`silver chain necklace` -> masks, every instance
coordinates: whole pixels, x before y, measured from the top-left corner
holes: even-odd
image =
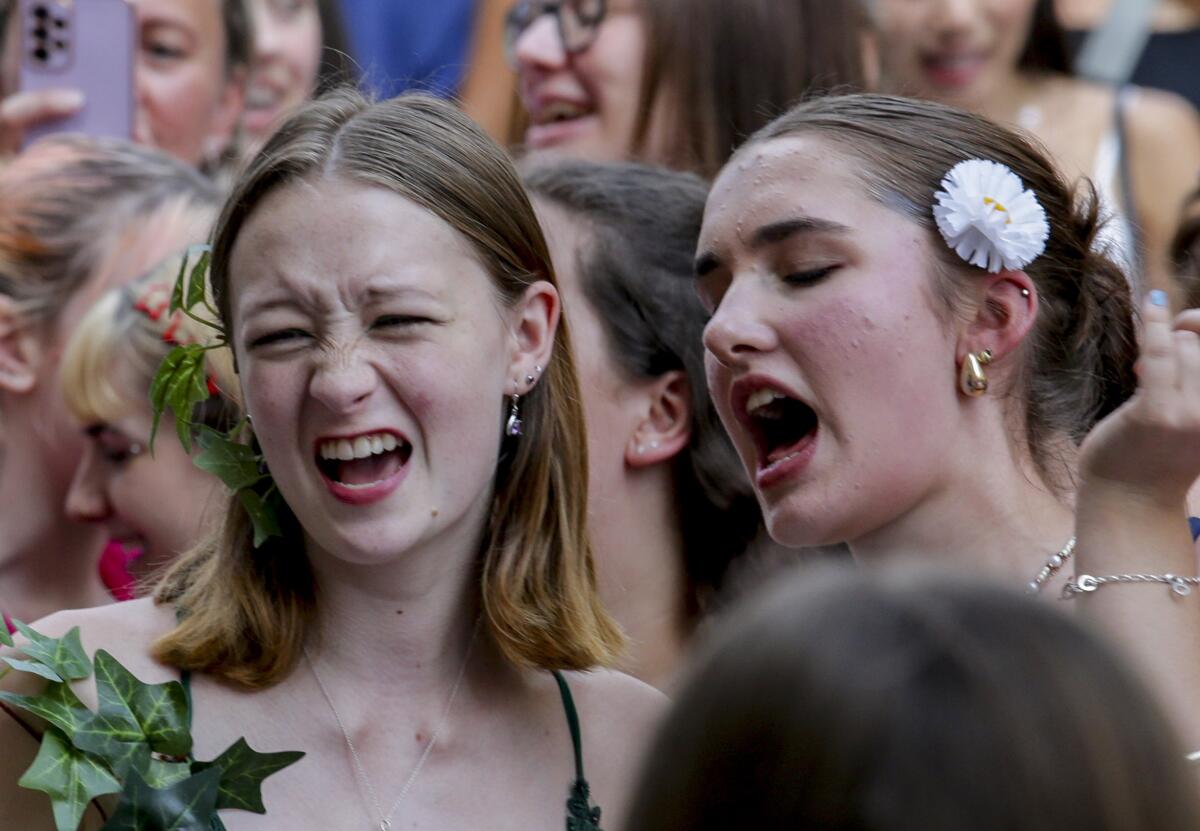
[[[1027,587],[1027,594],[1039,594],[1043,586],[1052,576],[1060,570],[1073,555],[1076,544],[1076,537],[1072,536],[1062,548],[1050,557]]]
[[[380,817],[378,831],[392,831],[391,817],[404,799],[421,771],[433,749],[440,733],[445,725],[464,677],[479,627],[479,620],[477,619],[464,657],[444,708],[428,742],[389,810],[384,813],[374,788],[348,731],[306,647],[303,647],[303,654],[311,672],[343,736],[346,746],[350,752],[357,776],[367,792],[375,815]]]

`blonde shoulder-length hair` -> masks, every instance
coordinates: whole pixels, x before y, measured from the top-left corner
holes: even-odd
[[[555,281],[547,244],[516,170],[504,152],[451,104],[417,94],[372,104],[353,91],[339,90],[307,105],[277,132],[241,176],[217,223],[210,276],[215,303],[227,330],[231,325],[230,255],[241,229],[266,196],[288,183],[331,176],[389,190],[434,213],[470,242],[505,302],[514,303],[535,280]],[[526,432],[498,462],[493,504],[480,555],[480,602],[488,629],[506,656],[519,665],[548,669],[581,669],[613,662],[622,645],[622,634],[599,602],[586,526],[586,460],[584,422],[565,322],[560,322],[555,338],[555,354],[537,387],[521,403]],[[232,497],[223,529],[176,564],[156,590],[156,601],[179,607],[180,624],[155,644],[155,657],[176,667],[209,673],[249,687],[266,687],[281,679],[296,663],[316,609],[316,590],[296,517],[280,517],[283,534],[254,549],[250,522]]]

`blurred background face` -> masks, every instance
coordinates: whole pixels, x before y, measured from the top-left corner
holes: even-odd
[[[251,139],[261,141],[265,140],[282,115],[309,98],[316,86],[322,51],[322,30],[316,0],[251,0],[249,5],[253,15],[254,53],[246,99],[244,126]]]
[[[1017,66],[1029,34],[1035,0],[877,0],[877,18],[885,83],[895,91],[969,107],[976,106],[1016,77]]]
[[[579,259],[589,242],[587,231],[567,213],[538,199],[535,203],[539,219],[545,228],[574,349],[584,412],[587,420],[589,523],[594,524],[612,520],[619,501],[619,494],[626,485],[626,452],[639,420],[634,399],[634,384],[617,365],[602,320],[587,298],[582,283]]]
[[[519,95],[531,122],[524,139],[530,151],[549,151],[600,161],[625,159],[630,155],[640,97],[646,37],[644,25],[631,0],[609,0],[606,7],[595,0],[566,0],[555,15],[539,0],[521,0],[510,14],[507,35],[510,55],[518,73]]]
[[[139,39],[136,86],[138,98],[134,140],[160,149],[193,165],[218,159],[231,142],[242,108],[242,79],[228,71],[222,9],[220,0],[132,0],[137,12]]]
[[[198,538],[206,508],[213,503],[218,485],[216,478],[194,466],[165,419],[151,456],[149,445],[152,415],[143,391],[149,383],[125,364],[112,369],[119,381],[115,385],[129,395],[127,415],[111,422],[84,425],[85,442],[65,502],[67,517],[77,522],[91,522],[103,527],[109,538],[129,548],[143,550],[136,569],[141,575],[162,565],[191,546]]]

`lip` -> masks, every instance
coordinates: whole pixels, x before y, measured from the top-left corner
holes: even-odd
[[[525,143],[531,149],[541,149],[573,140],[594,127],[598,119],[592,101],[585,96],[540,92],[541,93],[524,96],[527,111],[531,122],[526,132]],[[556,104],[566,104],[589,113],[577,118],[565,121],[538,123],[539,115],[547,109]]]
[[[406,478],[409,467],[407,460],[394,474],[367,487],[352,487],[331,479],[317,466],[317,472],[331,494],[335,499],[346,504],[358,506],[373,504],[384,499],[396,490]],[[403,433],[389,428],[381,428],[360,431],[350,434],[329,434],[317,437],[313,444],[313,455],[318,458],[320,446],[323,442],[342,440],[354,441],[357,437],[385,434],[389,434],[411,447],[411,443]]]
[[[747,410],[748,399],[757,391],[767,388],[780,392],[811,407],[802,395],[787,385],[769,376],[754,373],[739,379],[731,385],[729,396],[731,407],[736,419],[753,439],[755,448],[755,485],[760,490],[765,490],[776,486],[798,475],[807,468],[814,455],[820,432],[819,416],[816,429],[798,444],[796,450],[786,458],[769,464],[759,438],[759,431]]]
[[[957,51],[953,52],[925,53],[920,58],[920,66],[927,79],[935,85],[942,88],[957,89],[968,87],[975,82],[986,66],[988,55],[982,51]]]

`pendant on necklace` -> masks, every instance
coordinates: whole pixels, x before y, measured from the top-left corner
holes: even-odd
[[[380,821],[379,828],[380,831],[391,831],[392,827],[392,824],[390,820],[386,818]]]

